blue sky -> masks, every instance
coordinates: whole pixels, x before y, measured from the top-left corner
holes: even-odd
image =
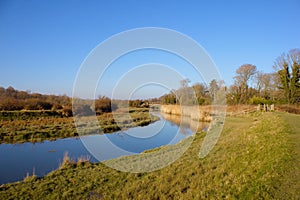
[[[92,49],[100,43],[115,34],[129,29],[145,27],[159,27],[172,29],[180,32],[192,38],[205,48],[216,64],[227,85],[231,84],[236,68],[245,63],[250,63],[256,65],[258,69],[268,73],[273,71],[272,65],[275,59],[283,52],[287,52],[291,49],[300,47],[300,1],[296,0],[268,1],[218,1],[211,0],[203,1],[170,1],[166,0],[116,1],[111,0],[103,1],[84,1],[74,0],[70,1],[50,0],[39,1],[35,0],[0,0],[0,86],[6,87],[11,86],[19,90],[29,90],[36,92],[51,94],[72,94],[73,84],[81,64]],[[193,82],[202,81],[193,76],[192,71],[182,69],[182,73]],[[106,79],[106,91],[100,89],[98,93],[109,95],[111,85],[109,75]],[[144,61],[151,62],[151,56],[147,52],[143,55],[149,56]],[[139,97],[147,97],[147,93],[141,94]],[[118,67],[115,68],[114,74],[118,71]],[[150,95],[158,95],[154,93]]]

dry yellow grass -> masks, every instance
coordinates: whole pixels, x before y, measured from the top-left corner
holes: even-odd
[[[211,106],[189,106],[171,105],[161,105],[161,107],[160,109],[162,113],[173,115],[181,115],[189,117],[193,120],[195,120],[205,122],[209,122],[212,120],[211,113]]]

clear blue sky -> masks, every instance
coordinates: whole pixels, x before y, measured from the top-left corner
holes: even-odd
[[[81,64],[90,51],[101,42],[113,35],[129,29],[144,27],[160,27],[173,29],[189,36],[194,39],[206,49],[216,64],[226,84],[231,84],[236,68],[245,63],[250,63],[256,65],[258,69],[267,72],[272,72],[272,65],[277,56],[291,49],[300,47],[300,0],[264,1],[216,1],[212,0],[200,1],[152,0],[119,1],[107,0],[94,1],[76,0],[65,1],[59,0],[0,0],[0,86],[6,87],[11,86],[19,90],[30,90],[34,92],[71,95],[74,81]],[[196,79],[191,78],[193,83]]]

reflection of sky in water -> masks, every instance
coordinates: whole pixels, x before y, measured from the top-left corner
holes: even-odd
[[[92,163],[98,160],[105,160],[135,153],[139,153],[145,150],[170,144],[174,144],[187,137],[192,135],[192,131],[185,125],[179,130],[178,125],[167,120],[163,119],[144,127],[138,127],[126,130],[126,133],[120,131],[112,134],[83,136],[81,140],[77,138],[67,138],[54,141],[46,141],[39,143],[7,144],[0,144],[0,184],[10,182],[21,180],[25,177],[27,172],[31,175],[34,170],[37,176],[42,176],[57,168],[62,161],[64,153],[68,152],[70,157],[74,159],[83,156],[90,155]],[[83,140],[91,152],[96,152],[95,156],[96,160],[87,150],[82,142]],[[120,148],[111,148],[112,145]],[[153,134],[152,130],[158,133],[157,134]],[[139,138],[140,135],[145,138]]]
[[[39,143],[6,144],[0,144],[0,184],[15,181],[21,180],[25,177],[27,172],[28,172],[31,176],[34,170],[36,175],[41,176],[46,174],[53,170],[57,169],[63,158],[65,152],[68,152],[71,158],[77,158],[83,155],[90,155],[88,151],[83,146],[80,139],[72,138],[67,138],[65,139],[61,139],[54,141],[46,141]],[[91,161],[95,162],[96,160],[91,157]]]
[[[154,123],[144,127],[138,127],[127,130],[125,132],[121,131],[111,134],[92,136],[82,137],[82,141],[89,150],[99,160],[105,160],[118,157],[122,155],[128,155],[134,153],[140,153],[146,150],[162,146],[162,145],[175,144],[188,136],[192,135],[192,131],[187,127],[183,127],[179,129],[178,125],[174,124],[169,121],[161,120]],[[155,130],[156,134],[152,135],[152,130]],[[144,133],[146,135],[150,135],[150,137],[144,137]],[[141,135],[141,137],[137,136]]]

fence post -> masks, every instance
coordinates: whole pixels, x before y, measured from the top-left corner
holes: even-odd
[[[274,111],[275,109],[274,108],[274,104],[271,104],[271,106],[270,111]]]
[[[261,105],[259,103],[257,106],[257,111],[261,111]]]

